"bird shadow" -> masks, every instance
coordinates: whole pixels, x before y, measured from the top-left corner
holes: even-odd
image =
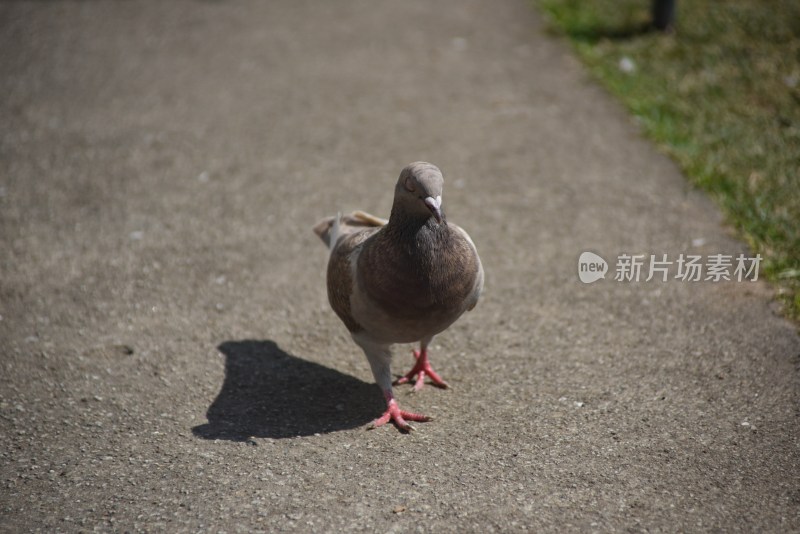
[[[200,438],[245,441],[253,437],[284,438],[317,434],[355,428],[366,424],[382,412],[382,397],[377,386],[316,363],[288,354],[270,340],[223,341],[217,348],[225,356],[225,377],[220,392],[207,410],[207,423],[193,428],[192,433]]]

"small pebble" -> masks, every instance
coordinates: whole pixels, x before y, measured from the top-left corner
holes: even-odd
[[[631,73],[636,70],[636,66],[634,62],[631,58],[625,56],[620,59],[619,64],[619,68],[622,72],[627,73]]]

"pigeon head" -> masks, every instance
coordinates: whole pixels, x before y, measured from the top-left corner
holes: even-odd
[[[443,175],[437,167],[429,163],[423,162],[415,162],[405,167],[401,173],[395,191],[394,205],[393,210],[398,209],[413,217],[428,218],[432,215],[440,225],[444,220],[444,214],[442,208]]]

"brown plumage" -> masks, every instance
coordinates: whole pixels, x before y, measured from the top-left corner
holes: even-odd
[[[384,392],[388,404],[386,413],[372,424],[379,426],[391,419],[403,430],[411,429],[405,419],[423,421],[429,418],[400,410],[391,392],[390,347],[393,343],[420,342],[420,351],[414,353],[418,361],[412,371],[397,382],[404,383],[416,375],[415,390],[422,388],[426,374],[436,385],[447,387],[428,363],[427,348],[433,337],[443,331],[477,303],[483,284],[483,270],[475,247],[468,235],[459,227],[447,222],[441,206],[443,178],[438,168],[428,163],[416,162],[404,168],[397,183],[392,211],[388,221],[360,212],[324,219],[313,228],[331,250],[327,273],[328,296],[332,307],[367,356],[377,382]]]

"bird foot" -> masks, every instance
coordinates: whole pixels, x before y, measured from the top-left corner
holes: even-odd
[[[413,354],[417,361],[411,371],[404,376],[398,379],[394,384],[403,384],[409,382],[416,375],[417,377],[415,381],[413,391],[420,391],[424,385],[425,376],[428,376],[433,384],[441,388],[446,389],[449,387],[432,368],[428,359],[427,350],[418,351],[414,349]]]
[[[373,429],[382,426],[391,420],[394,422],[399,429],[406,432],[414,430],[414,427],[409,424],[406,419],[417,422],[427,422],[432,420],[432,418],[424,415],[405,411],[400,409],[396,401],[392,398],[387,401],[387,409],[382,416],[375,420],[369,425],[368,429]]]

